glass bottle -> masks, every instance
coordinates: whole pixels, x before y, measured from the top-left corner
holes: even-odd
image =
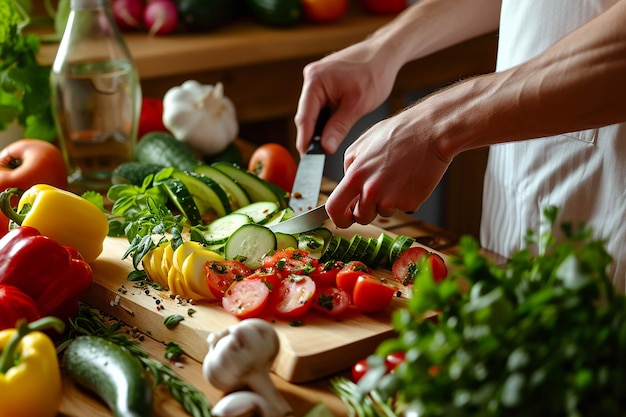
[[[70,188],[76,191],[93,190],[105,191],[110,185],[112,172],[119,164],[131,160],[134,155],[141,104],[141,92],[138,74],[127,46],[112,16],[109,0],[71,0],[69,17],[51,70],[52,103],[59,141],[68,169]]]

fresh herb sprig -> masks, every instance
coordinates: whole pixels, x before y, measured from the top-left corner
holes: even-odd
[[[210,417],[210,404],[202,392],[182,379],[167,365],[148,356],[147,352],[141,348],[139,344],[122,332],[124,325],[117,319],[104,320],[97,310],[85,305],[81,305],[77,317],[69,320],[69,328],[65,338],[56,348],[60,352],[76,337],[82,335],[91,335],[104,338],[124,347],[133,355],[138,358],[144,367],[152,376],[155,385],[163,384],[173,396],[192,417]]]
[[[583,225],[562,224],[563,240],[559,243],[552,233],[558,212],[554,207],[545,210],[546,234],[528,234],[528,247],[536,246],[538,255],[534,256],[528,248],[515,253],[506,267],[498,267],[481,255],[476,240],[466,237],[460,241],[461,257],[451,277],[436,285],[426,271],[418,276],[414,285],[416,289],[406,308],[395,312],[393,323],[400,336],[382,343],[370,361],[372,370],[357,385],[344,378],[333,380],[333,388],[356,416],[390,416],[412,411],[421,416],[524,416],[537,415],[559,417],[622,416],[626,406],[626,296],[615,291],[606,271],[611,259],[601,240],[593,240],[591,230]],[[406,351],[406,361],[390,374],[385,374],[383,357],[394,351]],[[440,311],[437,321],[423,319],[425,312]]]

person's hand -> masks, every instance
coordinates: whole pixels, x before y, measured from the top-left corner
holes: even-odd
[[[295,118],[297,133],[296,146],[300,153],[305,152],[311,140],[318,115],[323,107],[330,107],[334,112],[324,130],[321,143],[326,153],[331,154],[335,152],[356,121],[382,104],[390,93],[398,70],[385,56],[388,51],[378,50],[375,44],[366,40],[307,65],[303,70],[304,77],[303,86]]]
[[[451,161],[438,148],[439,140],[436,129],[431,129],[432,124],[425,118],[421,118],[413,108],[378,123],[368,130],[346,150],[344,166],[345,173],[343,178],[326,202],[326,210],[337,227],[345,228],[354,223],[367,224],[374,220],[377,215],[388,217],[400,210],[405,212],[414,211],[428,198],[441,179]]]

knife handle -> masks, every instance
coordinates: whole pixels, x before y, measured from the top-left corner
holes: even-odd
[[[314,134],[310,144],[306,152],[308,154],[324,154],[324,151],[321,145],[321,136],[324,128],[331,115],[330,107],[323,107],[320,112],[314,129]]]

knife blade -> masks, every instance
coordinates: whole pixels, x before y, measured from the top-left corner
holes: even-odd
[[[317,205],[323,176],[326,156],[321,145],[321,137],[324,127],[330,116],[330,110],[324,107],[320,112],[314,130],[314,134],[309,147],[306,152],[300,159],[293,186],[289,205],[297,215],[307,212]]]
[[[323,224],[329,217],[325,209],[325,205],[321,205],[311,210],[307,211],[306,213],[300,214],[282,222],[266,226],[273,232],[277,232],[289,234],[297,234],[315,229]]]

